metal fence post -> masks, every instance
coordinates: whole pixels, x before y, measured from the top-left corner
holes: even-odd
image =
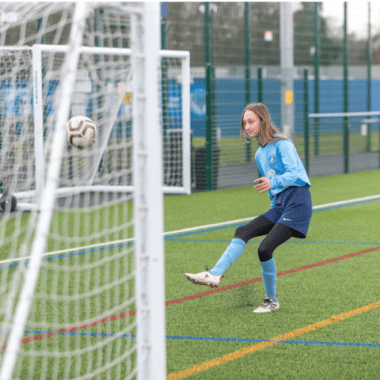
[[[262,71],[263,71],[261,66],[260,65],[257,69],[258,86],[257,91],[258,95],[257,96],[257,100],[259,103],[263,103],[264,94],[263,91],[263,82]]]
[[[347,29],[347,2],[344,2],[344,21],[343,30],[344,34],[343,45],[343,70],[344,74],[343,91],[343,112],[348,113],[348,52]],[[344,157],[344,173],[349,173],[349,131],[348,118],[344,117],[343,143]]]
[[[249,3],[245,2],[244,6],[245,26],[245,56],[245,102],[247,106],[250,102],[251,95],[250,90],[250,57],[251,59],[250,52],[250,36],[249,7]],[[246,143],[246,161],[249,162],[251,161],[251,140]]]
[[[371,31],[371,4],[372,3],[368,2],[368,26],[367,49],[367,111],[370,112],[371,110],[371,68],[372,54]],[[371,123],[367,123],[367,134],[366,151],[369,152],[371,151]]]
[[[206,2],[204,3],[205,9],[205,57],[206,79],[206,158],[206,189],[211,190],[214,188],[213,183],[214,163],[213,157],[215,141],[215,121],[214,123],[215,115],[215,80],[213,60],[213,22],[212,9],[210,13],[210,3]]]
[[[309,153],[309,115],[308,117],[309,111],[309,99],[308,78],[308,69],[304,69],[304,144],[305,164],[305,168],[308,175],[310,175]]]
[[[264,99],[263,84],[263,78],[262,71],[263,71],[261,66],[260,65],[257,69],[257,82],[258,80],[257,89],[257,99],[258,103],[263,103]],[[261,176],[261,174],[258,168],[257,170],[259,179]]]
[[[319,43],[320,39],[319,26],[319,3],[315,2],[313,5],[313,13],[314,35],[314,61],[313,59],[314,65],[314,113],[320,113],[319,106]],[[318,118],[314,120],[314,155],[317,156],[319,155],[319,120]]]

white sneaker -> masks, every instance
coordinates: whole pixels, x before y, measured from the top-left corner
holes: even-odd
[[[221,278],[225,277],[224,276],[220,276],[214,275],[207,270],[206,271],[195,274],[187,273],[185,273],[185,277],[190,281],[196,284],[202,285],[206,285],[212,288],[217,288],[220,284]]]
[[[278,299],[277,302],[274,301],[270,298],[265,298],[261,306],[253,311],[255,313],[265,313],[275,311],[279,309],[279,303]]]

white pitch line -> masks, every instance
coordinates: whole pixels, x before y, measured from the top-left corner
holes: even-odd
[[[184,233],[206,229],[224,226],[226,225],[239,223],[252,220],[258,216],[251,217],[233,220],[217,223],[183,229],[164,232],[163,236],[168,236],[176,234]],[[92,245],[82,247],[72,248],[64,250],[48,252],[42,255],[45,256],[60,255],[70,253],[98,248],[105,246],[110,246],[119,244],[123,244],[134,241],[134,238],[127,239],[104,243],[100,243]],[[312,207],[314,211],[315,210],[328,207],[332,207],[346,204],[366,201],[380,198],[380,194],[377,195],[364,197],[341,201],[329,203],[324,204]],[[20,261],[30,259],[30,256],[23,258],[17,258],[0,261],[0,265],[8,263]]]

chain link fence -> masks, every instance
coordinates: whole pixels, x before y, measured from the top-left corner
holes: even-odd
[[[203,169],[211,165],[213,186],[209,190],[251,185],[258,176],[254,155],[258,146],[256,141],[252,141],[248,146],[240,141],[240,121],[241,113],[247,103],[261,101],[268,107],[275,125],[282,131],[282,80],[280,29],[281,15],[280,2],[214,3],[185,2],[181,3],[168,3],[166,31],[163,35],[169,50],[189,50],[191,57],[191,119],[193,154],[193,190],[203,190],[207,171]],[[380,23],[376,16],[380,11],[368,3],[342,3],[321,3],[293,2],[293,26],[294,72],[293,81],[294,127],[293,140],[311,177],[379,168],[379,118],[374,116],[326,119],[305,117],[305,113],[367,112],[380,110],[380,65]],[[207,72],[212,67],[211,88]],[[211,151],[213,159],[208,162],[206,155]],[[213,103],[206,104],[211,91]],[[197,186],[197,178],[203,180],[203,186]],[[305,95],[308,103],[305,109]]]

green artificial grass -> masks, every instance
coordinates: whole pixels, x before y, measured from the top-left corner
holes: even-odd
[[[165,231],[170,231],[197,226],[256,216],[268,210],[270,206],[269,194],[256,192],[252,186],[233,189],[210,191],[186,195],[181,195],[166,197],[164,201],[164,209]],[[379,184],[380,170],[357,172],[348,174],[311,178],[311,189],[312,201],[314,206],[328,203],[379,194],[380,190]]]
[[[193,284],[185,279],[184,272],[201,272],[205,265],[212,268],[233,238],[238,220],[259,215],[270,207],[268,193],[260,194],[249,187],[164,197],[165,261],[167,371],[169,375],[260,343],[237,340],[267,340],[379,301],[378,286],[380,258],[378,227],[380,200],[314,212],[307,239],[292,239],[274,252],[278,274],[277,291],[280,303],[280,311],[262,315],[252,313],[253,309],[260,305],[265,296],[257,252],[262,237],[253,238],[239,259],[225,274],[220,288],[213,292],[208,288]],[[133,245],[111,248],[82,250],[81,254],[53,256],[42,264],[34,301],[30,312],[25,336],[34,340],[21,345],[25,354],[16,367],[15,378],[26,379],[54,378],[65,379],[87,374],[102,365],[115,364],[94,378],[120,378],[122,374],[131,373],[136,360],[134,348],[136,328],[134,314],[127,316],[122,313],[136,309],[134,301],[127,303],[135,291]],[[380,334],[378,330],[380,307],[290,339],[291,343],[279,343],[191,375],[190,379],[323,379],[374,379],[380,371],[378,357],[379,348],[369,344],[380,345]],[[132,204],[90,208],[78,218],[73,211],[54,213],[47,251],[128,238],[131,234],[130,220]],[[314,206],[380,194],[380,170],[333,176],[312,178],[312,198]],[[20,239],[25,234],[29,215],[3,221],[4,231],[21,230]],[[54,331],[65,327],[72,328],[64,334],[58,334],[38,340],[33,338],[49,330]],[[65,354],[57,361],[52,357],[40,358],[39,353],[53,351]],[[5,249],[20,242],[9,237],[0,254],[3,259],[8,256]],[[122,355],[131,349],[130,358],[116,363]],[[79,320],[97,323],[86,326],[77,326]],[[187,232],[181,230],[200,226],[209,227]],[[6,267],[3,272],[12,274],[16,267]],[[223,228],[207,225],[226,222]],[[90,220],[87,231],[80,227]],[[110,336],[122,332],[127,336]],[[352,253],[359,254],[336,260]],[[78,228],[81,236],[74,238]],[[27,356],[33,351],[36,358]]]
[[[278,248],[274,254],[278,272],[277,291],[280,302],[280,310],[274,313],[258,315],[251,312],[260,305],[265,295],[262,281],[186,300],[186,297],[210,290],[209,288],[193,284],[185,279],[184,272],[202,272],[204,265],[212,267],[228,245],[236,227],[198,232],[165,241],[166,267],[166,300],[180,299],[184,301],[167,306],[167,335],[183,339],[167,339],[167,370],[169,375],[258,343],[224,341],[220,339],[269,339],[378,301],[378,280],[380,260],[380,249],[367,253],[283,275],[281,273],[380,246],[380,238],[377,227],[380,213],[380,201],[314,212],[306,240],[292,239]],[[294,338],[295,344],[281,343],[190,376],[191,379],[265,379],[269,378],[290,379],[372,379],[380,369],[377,357],[380,347],[332,345],[345,343],[380,344],[377,322],[380,312],[380,307]],[[165,198],[165,231],[254,216],[266,211],[269,205],[268,195],[255,192],[251,187],[217,191]],[[317,205],[379,194],[380,170],[311,179],[313,204]],[[246,250],[233,266],[226,271],[221,287],[229,286],[261,277],[257,251],[261,237],[248,244]],[[214,338],[218,340],[208,341],[200,338]],[[308,341],[320,344],[301,344]]]

